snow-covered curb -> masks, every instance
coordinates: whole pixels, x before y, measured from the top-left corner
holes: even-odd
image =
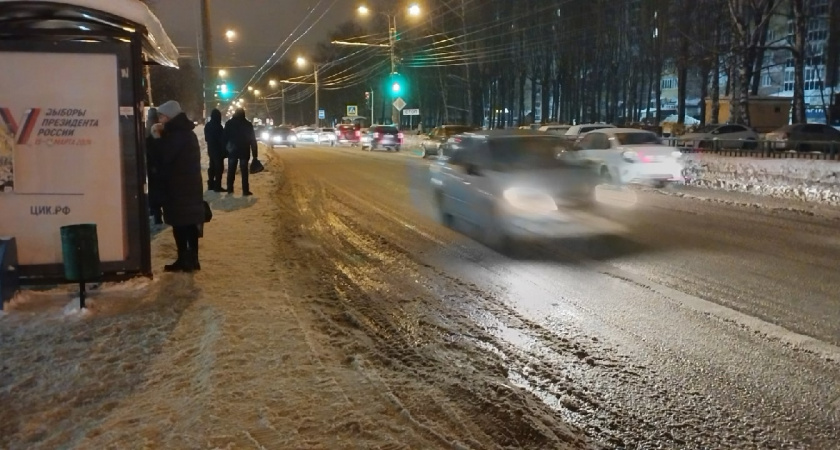
[[[792,159],[767,159],[732,157],[707,154],[685,154],[685,173],[688,184],[708,188],[736,191],[768,196],[831,204],[840,204],[840,162],[828,161]]]

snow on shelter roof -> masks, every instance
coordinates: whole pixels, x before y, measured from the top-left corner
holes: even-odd
[[[55,18],[66,21],[74,18],[102,23],[129,31],[120,24],[111,23],[106,15],[115,16],[145,29],[144,38],[144,50],[150,59],[162,65],[173,67],[177,67],[179,54],[177,49],[165,31],[159,20],[144,3],[138,0],[0,0],[0,22],[7,19],[3,14],[6,6],[42,6],[48,8],[55,13]],[[70,12],[74,12],[76,17],[72,16]]]

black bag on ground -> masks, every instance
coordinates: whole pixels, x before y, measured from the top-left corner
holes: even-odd
[[[204,209],[204,218],[205,223],[209,222],[212,220],[213,214],[209,204],[207,201],[203,201]]]
[[[264,165],[256,158],[254,158],[251,163],[249,168],[249,172],[252,174],[258,173],[264,171],[265,169]]]

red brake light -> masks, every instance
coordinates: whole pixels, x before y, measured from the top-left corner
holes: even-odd
[[[401,141],[404,138],[404,134],[401,132],[398,133],[398,137]]]
[[[373,135],[374,139],[376,139],[380,138],[380,133],[375,131]]]
[[[360,134],[360,130],[356,130],[355,132],[355,136],[358,137],[360,137],[361,133]]]

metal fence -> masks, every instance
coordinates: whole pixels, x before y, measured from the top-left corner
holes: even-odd
[[[840,161],[840,142],[816,141],[796,141],[795,146],[799,151],[780,146],[785,143],[779,141],[757,140],[714,140],[704,141],[695,145],[685,145],[680,138],[676,137],[663,138],[663,142],[679,149],[682,153],[697,154],[705,153],[731,157],[745,157],[775,159],[800,159]],[[815,149],[812,151],[805,151],[801,149]]]

